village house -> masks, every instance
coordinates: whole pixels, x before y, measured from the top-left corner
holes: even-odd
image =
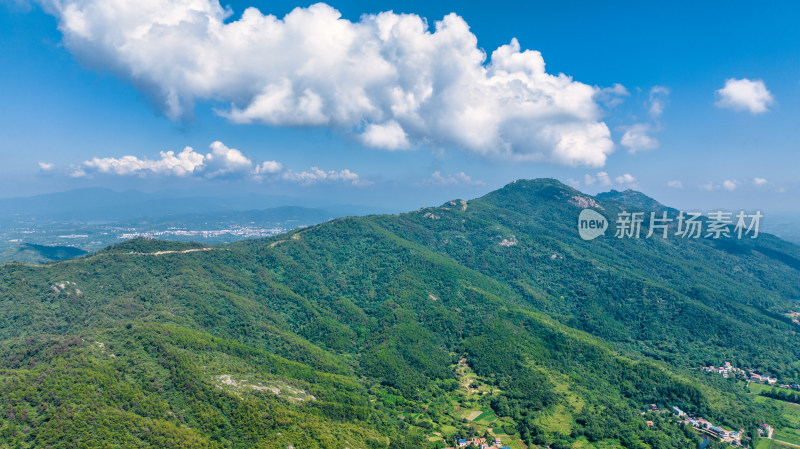
[[[457,447],[461,448],[466,447],[472,445],[479,447],[481,449],[486,449],[490,447],[486,443],[486,438],[473,438],[471,439],[458,439],[456,443]],[[452,448],[444,448],[447,449],[455,449],[451,447]],[[494,441],[499,441],[499,438]]]
[[[763,376],[756,373],[751,373],[750,378],[750,380],[756,382],[767,383],[771,385],[775,384],[777,382],[777,378],[771,378],[767,376]]]

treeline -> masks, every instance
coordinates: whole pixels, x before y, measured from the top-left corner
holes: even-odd
[[[793,392],[788,392],[782,389],[773,388],[770,390],[764,390],[759,393],[762,396],[768,397],[774,399],[794,403],[800,403],[800,393],[792,391]]]

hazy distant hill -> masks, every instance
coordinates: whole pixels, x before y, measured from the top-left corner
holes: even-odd
[[[327,448],[433,448],[452,444],[452,439],[495,434],[513,447],[694,448],[700,439],[668,414],[639,414],[652,404],[667,410],[674,406],[753,436],[759,423],[784,421],[779,410],[754,399],[736,382],[695,369],[725,361],[791,382],[800,380],[800,341],[788,312],[800,310],[800,248],[765,234],[756,240],[617,239],[610,235],[586,242],[577,235],[577,216],[587,205],[609,217],[634,206],[612,199],[593,198],[553,180],[521,180],[473,201],[455,201],[405,214],[341,218],[278,236],[218,246],[140,239],[124,242],[84,258],[40,267],[5,264],[0,272],[0,445],[45,447],[76,446]]]
[[[147,226],[153,228],[164,228],[174,226],[186,227],[215,226],[257,224],[270,224],[297,223],[300,227],[319,223],[342,216],[340,213],[319,209],[291,206],[282,206],[261,210],[225,211],[206,213],[196,213],[174,214],[155,216],[150,216],[112,224],[116,226]]]
[[[161,215],[149,215],[127,220],[103,220],[99,223],[87,219],[72,221],[63,221],[36,215],[10,217],[0,221],[0,263],[14,261],[38,263],[64,259],[43,257],[19,247],[21,241],[44,247],[54,246],[79,248],[83,250],[82,254],[137,236],[142,236],[185,241],[195,240],[210,243],[224,243],[247,238],[270,236],[300,227],[316,224],[363,210],[355,206],[337,206],[330,210],[291,206],[281,206],[256,210],[241,210],[220,209],[209,212],[180,213],[174,212]],[[205,205],[196,209],[203,210],[209,206]],[[28,211],[36,211],[34,206]]]
[[[765,219],[765,229],[785,240],[800,244],[800,215],[788,214],[769,214]]]
[[[99,222],[105,223],[134,220],[143,217],[154,217],[185,214],[203,214],[238,211],[249,211],[297,204],[303,200],[286,196],[254,194],[242,194],[234,196],[199,196],[177,191],[167,191],[152,193],[133,191],[117,192],[109,189],[97,188],[87,188],[65,192],[15,198],[0,198],[1,221],[32,217],[39,220],[68,221],[84,223]],[[325,204],[323,208],[339,216],[374,213],[379,209],[355,205]],[[321,204],[303,205],[313,208],[320,208]]]
[[[70,259],[82,256],[88,254],[88,252],[79,248],[67,246],[56,246],[40,245],[28,243],[24,243],[6,250],[0,253],[0,261],[15,261],[25,263],[46,263]]]

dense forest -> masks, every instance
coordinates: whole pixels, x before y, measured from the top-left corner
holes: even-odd
[[[699,372],[698,367],[726,362],[789,382],[800,381],[800,343],[791,316],[800,298],[800,248],[763,233],[758,239],[616,239],[611,234],[593,241],[581,241],[576,228],[578,213],[587,204],[611,218],[623,210],[647,210],[664,207],[628,193],[592,198],[553,180],[518,181],[479,199],[452,202],[406,214],[343,218],[275,237],[207,247],[200,244],[135,239],[78,259],[39,266],[14,263],[0,266],[0,448],[52,447],[389,448],[439,448],[452,445],[455,438],[502,436],[517,448],[691,448],[700,437],[670,413],[643,413],[654,404],[665,411],[675,407],[732,429],[745,429],[748,444],[755,445],[758,425],[779,420],[777,412],[752,396],[735,380]]]

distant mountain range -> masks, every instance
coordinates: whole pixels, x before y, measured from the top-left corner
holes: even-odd
[[[8,249],[0,253],[0,261],[15,261],[25,263],[47,263],[57,261],[66,260],[82,256],[88,254],[88,252],[79,248],[67,246],[44,245],[40,245],[28,243],[24,243]]]
[[[286,206],[300,206],[301,200],[292,197],[275,195],[243,194],[234,196],[198,196],[179,191],[167,191],[152,193],[133,191],[120,192],[101,188],[88,188],[64,192],[40,195],[30,197],[0,198],[0,220],[23,220],[31,218],[53,221],[89,223],[96,222],[107,223],[132,220],[144,217],[158,217],[183,214],[203,214],[236,211],[248,211]],[[323,208],[340,216],[384,212],[389,211],[355,205],[319,204],[302,204],[306,208]]]
[[[42,266],[0,264],[0,447],[177,447],[393,449],[451,447],[457,439],[496,438],[513,448],[694,448],[701,438],[678,420],[674,407],[730,430],[743,429],[742,444],[756,447],[759,425],[769,422],[785,435],[800,434],[800,427],[786,409],[748,393],[743,382],[698,369],[724,362],[789,383],[800,381],[800,342],[795,317],[800,311],[800,248],[766,233],[754,239],[615,238],[612,232],[588,242],[578,236],[578,215],[587,207],[609,219],[624,211],[647,211],[662,207],[655,201],[630,192],[591,197],[551,179],[520,180],[475,200],[459,200],[403,214],[340,218],[268,238],[217,245],[144,239],[129,240],[85,257]]]
[[[245,238],[269,236],[343,216],[385,212],[380,209],[354,205],[326,204],[320,207],[286,205],[300,200],[290,197],[252,194],[233,197],[198,197],[187,195],[183,192],[162,192],[150,194],[135,191],[117,192],[106,189],[84,189],[73,191],[22,198],[0,199],[0,262],[13,261],[40,263],[61,260],[61,252],[47,250],[33,251],[29,245],[45,247],[74,248],[69,254],[80,255],[137,236],[144,236],[186,241],[195,240],[210,243],[223,243]]]

